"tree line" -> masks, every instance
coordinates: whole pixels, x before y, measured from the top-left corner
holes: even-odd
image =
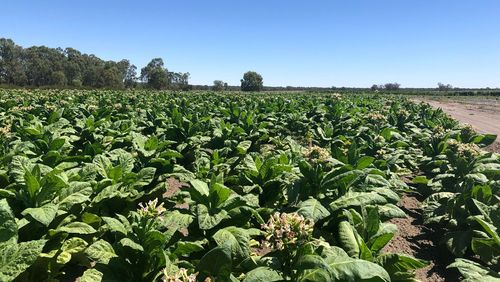
[[[153,58],[149,64],[141,69],[139,77],[137,73],[137,67],[126,59],[118,61],[104,60],[92,54],[85,54],[73,48],[51,48],[44,46],[35,46],[24,48],[16,44],[10,39],[0,38],[0,84],[35,87],[54,86],[59,87],[110,88],[115,89],[130,88],[138,86],[159,89],[189,89],[189,73],[171,72],[165,67],[162,58]]]

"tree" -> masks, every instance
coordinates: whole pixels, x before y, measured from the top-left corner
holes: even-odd
[[[103,69],[102,70],[100,78],[101,80],[101,87],[112,88],[116,89],[119,88],[123,88],[123,72],[116,63],[112,61],[107,61],[109,62],[106,62]]]
[[[261,75],[256,72],[252,71],[249,71],[244,74],[243,79],[241,79],[241,90],[244,91],[260,91],[263,87],[263,79]]]
[[[384,86],[385,89],[388,90],[398,90],[400,88],[400,84],[395,82],[393,83],[386,83]]]
[[[373,91],[375,91],[379,90],[379,86],[375,84],[374,83],[371,87],[372,92]]]
[[[222,91],[225,89],[225,85],[227,88],[227,83],[225,83],[221,80],[214,80],[212,90],[215,91]]]
[[[448,84],[444,84],[440,82],[438,84],[438,90],[441,91],[448,91],[452,89],[453,87],[452,85]]]
[[[22,47],[18,46],[10,39],[0,38],[0,83],[4,83],[17,85],[22,86],[27,83],[27,77],[23,66],[22,59],[22,55],[23,51]]]
[[[48,85],[57,86],[69,85],[74,87],[111,88],[120,89],[124,87],[130,88],[137,86],[137,67],[131,64],[129,60],[124,59],[120,61],[105,61],[92,54],[83,54],[77,50],[69,47],[65,49],[36,46],[25,48],[18,46],[10,39],[0,38],[0,84],[10,84],[20,86],[44,86]],[[161,58],[154,58],[148,65],[141,69],[141,79],[146,82],[148,87],[158,89],[164,89],[170,86],[176,89],[188,90],[192,87],[188,83],[190,76],[189,72],[184,73],[178,72],[168,72]]]
[[[56,72],[52,72],[51,79],[51,84],[54,85],[59,86],[63,86],[67,84],[67,80],[64,72],[62,71],[54,71]]]
[[[169,76],[168,70],[164,66],[164,61],[160,58],[154,58],[149,62],[147,66],[141,69],[141,78],[150,88],[159,89],[163,89],[168,87],[170,81]]]
[[[137,86],[137,68],[135,65],[131,64],[128,68],[126,74],[124,78],[124,83],[125,87],[130,88],[132,88]]]

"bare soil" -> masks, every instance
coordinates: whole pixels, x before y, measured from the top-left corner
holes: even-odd
[[[426,227],[423,224],[420,195],[403,194],[399,206],[408,214],[407,218],[392,219],[390,222],[396,224],[398,228],[398,232],[384,249],[383,252],[404,253],[427,261],[430,263],[427,267],[416,270],[416,278],[422,281],[428,281],[432,282],[443,281],[459,281],[457,273],[454,270],[446,269],[446,266],[451,263],[452,256],[448,252],[448,251],[438,244],[441,235]]]
[[[497,134],[495,135],[500,136],[500,100],[493,98],[461,97],[453,97],[448,98],[444,97],[419,97],[412,99],[418,102],[425,102],[436,108],[440,108],[453,118],[463,123],[470,124],[477,132],[482,133]],[[489,151],[500,153],[500,140],[497,137],[497,140],[485,149]]]

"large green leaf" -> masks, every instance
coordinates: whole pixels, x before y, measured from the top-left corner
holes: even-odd
[[[0,244],[0,281],[12,281],[34,263],[40,254],[47,240],[37,240],[35,241],[22,242],[18,244],[10,242]]]
[[[107,264],[111,258],[116,257],[118,257],[117,256],[113,248],[110,243],[101,239],[95,242],[91,245],[85,250],[85,254],[91,259],[97,262]]]
[[[340,256],[323,258],[317,255],[306,255],[299,258],[296,268],[298,269],[298,277],[297,281],[346,281],[350,282],[365,281],[391,281],[389,274],[380,266],[371,262],[363,260]]]
[[[227,211],[223,210],[215,209],[217,210],[209,210],[206,206],[202,204],[198,204],[197,207],[197,214],[198,222],[200,229],[204,230],[208,230],[213,228],[219,224],[220,224],[222,220],[228,218],[228,214]]]
[[[218,230],[213,236],[214,239],[219,246],[226,244],[230,246],[233,258],[240,260],[247,258],[250,254],[250,247],[249,240],[250,242],[250,237],[246,230],[238,227],[231,226]]]
[[[71,182],[68,188],[63,189],[59,192],[58,199],[59,208],[62,210],[69,211],[73,206],[73,205],[85,203],[85,202],[89,201],[91,195],[92,195],[93,191],[90,183],[86,182]]]
[[[1,199],[0,202],[0,243],[5,242],[17,242],[18,230],[15,218],[9,205],[5,199]]]
[[[35,220],[46,226],[49,226],[56,216],[58,209],[58,205],[52,204],[50,203],[38,208],[28,208],[26,209],[21,213],[25,216],[29,216]]]
[[[203,279],[208,276],[216,277],[219,280],[226,281],[228,280],[232,270],[232,266],[231,247],[228,245],[223,245],[215,248],[206,253],[201,259],[196,269],[199,271],[200,278]]]
[[[338,226],[338,231],[337,238],[340,246],[348,253],[350,257],[357,258],[359,257],[361,251],[356,238],[356,232],[349,222],[345,221],[341,221]]]
[[[209,189],[208,184],[202,181],[197,179],[194,179],[189,181],[191,185],[190,192],[192,200],[198,203],[206,203],[209,193]]]
[[[85,223],[81,222],[72,222],[64,226],[62,226],[56,229],[55,232],[64,232],[72,234],[84,234],[82,235],[88,234],[92,234],[97,232],[93,227]]]
[[[121,234],[126,236],[128,232],[128,231],[123,223],[119,220],[114,218],[108,217],[102,217],[103,220],[106,224],[111,232],[116,232],[121,233]]]
[[[366,205],[382,204],[386,204],[387,200],[382,196],[375,192],[350,192],[345,195],[337,199],[330,203],[330,208],[332,211],[336,211],[340,209],[346,209],[352,207],[356,207]]]
[[[465,259],[457,258],[454,263],[450,264],[447,268],[457,268],[460,272],[466,279],[463,281],[474,282],[488,282],[499,281],[500,277],[500,274],[491,270],[486,267],[479,264],[479,263],[475,262]]]
[[[302,202],[299,204],[299,208],[296,212],[308,219],[310,219],[316,222],[329,216],[330,214],[328,210],[317,200],[312,198]]]
[[[258,267],[252,270],[247,273],[243,282],[269,282],[282,281],[283,277],[275,270],[271,268],[262,266],[263,267]]]
[[[384,267],[388,272],[391,276],[399,272],[405,272],[415,270],[427,266],[428,262],[420,259],[414,258],[410,256],[402,254],[388,253],[390,254],[383,254],[377,257],[377,263]]]

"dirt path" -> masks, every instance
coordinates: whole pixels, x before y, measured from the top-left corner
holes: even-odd
[[[446,269],[446,266],[452,262],[448,251],[438,244],[441,235],[428,228],[423,225],[421,206],[421,202],[416,195],[404,194],[401,198],[399,205],[407,214],[408,218],[400,218],[391,220],[390,222],[396,224],[398,228],[398,232],[384,249],[385,252],[404,253],[422,259],[429,261],[430,265],[416,271],[416,278],[422,281],[436,282],[447,281],[458,281],[457,273],[452,270]]]
[[[450,99],[452,98],[439,100],[431,98],[416,98],[412,100],[419,102],[423,101],[436,108],[440,108],[455,119],[461,122],[470,124],[477,132],[495,134],[500,137],[500,103],[496,100],[474,100],[474,98],[470,98],[470,100],[460,100],[454,101]],[[500,152],[500,141],[498,138],[494,144],[490,145],[488,149],[496,152]]]

